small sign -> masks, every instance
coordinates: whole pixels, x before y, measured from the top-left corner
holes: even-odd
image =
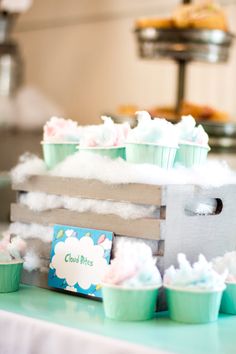
[[[54,234],[51,251],[50,260],[50,265],[48,279],[48,285],[52,287],[63,289],[69,291],[97,297],[101,297],[101,286],[100,284],[102,276],[107,265],[110,261],[111,250],[113,237],[113,233],[108,231],[82,228],[62,225],[54,225]]]

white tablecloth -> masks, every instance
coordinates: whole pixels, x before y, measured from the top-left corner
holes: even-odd
[[[76,354],[82,353],[85,354],[146,354],[163,354],[163,352],[151,349],[126,342],[78,330],[43,321],[4,311],[0,311],[0,354]]]

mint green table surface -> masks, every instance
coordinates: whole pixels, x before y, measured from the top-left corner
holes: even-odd
[[[236,316],[220,315],[218,322],[202,325],[188,325],[175,323],[168,319],[168,313],[157,314],[156,318],[152,320],[143,322],[117,322],[104,318],[102,303],[97,301],[82,298],[76,296],[59,293],[54,291],[21,285],[19,292],[4,294],[0,294],[0,309],[29,317],[63,325],[67,327],[76,328],[89,332],[122,340],[173,353],[190,354],[202,353],[213,354],[236,354]]]

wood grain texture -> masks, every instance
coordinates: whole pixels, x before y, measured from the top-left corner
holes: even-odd
[[[164,222],[157,219],[146,218],[131,220],[126,220],[112,214],[104,215],[97,214],[88,212],[84,213],[80,213],[63,209],[56,209],[48,211],[39,212],[31,211],[28,207],[18,204],[11,204],[11,221],[15,222],[17,221],[25,223],[35,223],[45,225],[50,225],[59,224],[104,230],[111,231],[115,233],[115,234],[146,239],[152,239],[156,240],[160,239],[160,223]]]
[[[102,200],[110,200],[122,202],[123,201],[132,203],[154,205],[161,206],[161,199],[162,191],[160,186],[151,185],[134,183],[124,184],[109,184],[101,182],[97,180],[92,180],[76,178],[70,178],[41,175],[36,175],[30,177],[27,181],[19,184],[13,184],[12,188],[18,191],[33,192],[40,191],[48,194],[63,195],[71,197],[77,197]]]

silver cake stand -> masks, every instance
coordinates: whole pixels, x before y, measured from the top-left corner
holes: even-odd
[[[168,58],[176,61],[178,65],[177,96],[176,99],[176,113],[178,114],[185,95],[185,88],[186,66],[189,62],[194,61],[213,63],[223,63],[228,61],[230,48],[234,38],[233,34],[221,30],[195,29],[158,29],[150,27],[151,28],[136,29],[135,33],[138,44],[139,57],[146,59],[159,59]]]

